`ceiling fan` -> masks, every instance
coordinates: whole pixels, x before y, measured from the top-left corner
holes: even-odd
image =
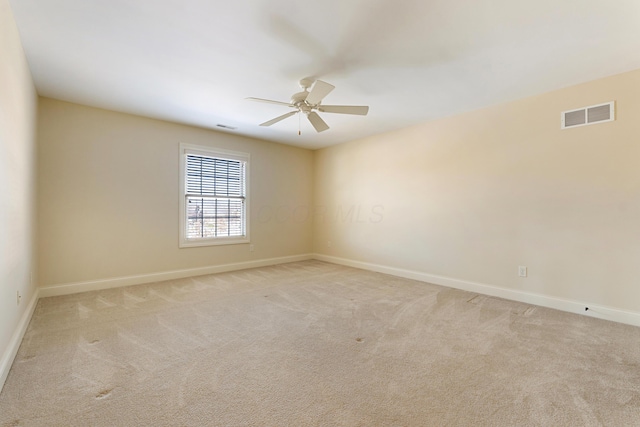
[[[299,81],[302,92],[295,93],[291,98],[290,103],[250,97],[245,99],[254,101],[263,102],[285,106],[296,109],[292,111],[260,124],[260,126],[270,126],[298,113],[304,113],[317,132],[321,132],[330,128],[326,123],[316,112],[320,112],[359,115],[367,115],[369,107],[365,106],[327,105],[322,105],[321,102],[335,87],[328,83],[318,80],[314,83],[313,79],[306,78]],[[311,87],[311,91],[307,90]]]

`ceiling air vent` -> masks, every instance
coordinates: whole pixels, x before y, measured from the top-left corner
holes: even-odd
[[[563,112],[561,118],[561,128],[563,129],[600,123],[607,122],[615,120],[615,101],[607,103],[591,106],[569,111]]]

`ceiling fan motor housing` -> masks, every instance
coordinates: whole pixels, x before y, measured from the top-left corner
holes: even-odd
[[[301,111],[307,114],[312,111],[315,106],[311,106],[305,101],[309,93],[305,89],[305,91],[294,94],[291,99],[291,104],[297,108]]]
[[[291,97],[291,104],[296,105],[300,103],[304,103],[309,93],[310,92],[304,91],[296,93]]]

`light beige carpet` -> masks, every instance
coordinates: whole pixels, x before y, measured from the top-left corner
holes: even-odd
[[[0,398],[0,424],[4,426],[505,426],[640,426],[640,328],[570,314],[317,261],[312,261],[51,298],[40,300]]]

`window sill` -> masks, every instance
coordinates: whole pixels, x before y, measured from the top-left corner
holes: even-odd
[[[182,248],[197,247],[212,246],[229,245],[242,244],[246,244],[250,243],[250,239],[247,237],[233,237],[229,238],[224,238],[202,239],[198,239],[184,240],[180,242],[179,247]]]

